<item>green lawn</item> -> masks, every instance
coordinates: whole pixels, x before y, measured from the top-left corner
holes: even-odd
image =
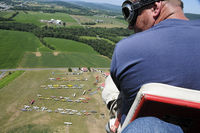
[[[45,41],[52,46],[55,47],[56,50],[54,51],[67,52],[78,52],[83,53],[94,54],[98,54],[97,52],[93,50],[94,49],[86,44],[71,40],[64,39],[52,38],[44,38]]]
[[[16,68],[18,65],[18,63],[21,59],[26,51],[35,52],[36,52],[38,46],[39,47],[42,45],[37,37],[31,33],[25,32],[14,31],[0,30],[0,63],[1,61],[0,66],[1,69],[6,68]]]
[[[66,22],[66,26],[78,26],[79,24],[71,17],[67,14],[63,13],[50,13],[34,12],[30,11],[26,13],[22,12],[18,12],[20,13],[13,19],[17,21],[17,22],[26,23],[31,23],[36,25],[39,26],[48,25],[45,23],[41,23],[40,20],[49,20],[53,19],[57,20],[58,19],[63,21]]]
[[[29,52],[25,54],[20,64],[19,63],[19,67],[26,68],[34,68],[57,67],[85,67],[83,66],[90,67],[100,67],[109,68],[110,66],[110,59],[109,59],[106,57],[100,55],[94,54],[80,53],[82,52],[77,53],[75,52],[69,53],[71,52],[65,53],[60,53],[57,55],[56,56],[52,53],[41,53],[41,56],[39,57],[35,56],[35,54]]]

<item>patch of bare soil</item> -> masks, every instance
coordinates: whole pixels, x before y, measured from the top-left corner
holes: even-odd
[[[61,52],[53,52],[54,56],[56,56]]]
[[[43,55],[39,52],[35,52],[36,57],[39,57]]]

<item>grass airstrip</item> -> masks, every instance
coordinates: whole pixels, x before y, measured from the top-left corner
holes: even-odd
[[[66,132],[71,133],[79,133],[77,132],[86,133],[100,133],[105,132],[105,126],[108,116],[108,112],[104,103],[101,98],[101,90],[97,89],[105,79],[99,71],[93,72],[89,72],[79,73],[79,70],[75,72],[70,72],[66,69],[67,70],[45,70],[25,71],[14,80],[4,87],[0,89],[0,132],[15,133],[27,132],[40,133],[49,133],[53,132],[64,133]],[[74,101],[78,99],[88,99],[84,101],[86,102],[81,101],[77,102]],[[99,76],[99,81],[96,85],[96,76]],[[73,125],[67,126],[63,123],[68,122]],[[34,100],[34,104],[29,103]],[[70,109],[72,113],[68,113]],[[66,101],[70,99],[72,101]]]

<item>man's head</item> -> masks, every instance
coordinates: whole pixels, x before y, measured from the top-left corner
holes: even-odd
[[[182,19],[187,19],[184,15],[183,10],[182,12],[183,4],[181,0],[127,0],[123,3],[122,7],[122,11],[125,18],[128,22],[129,24],[129,29],[134,29],[135,32],[140,32],[146,30],[150,28],[154,25],[158,23],[163,20],[171,18]]]

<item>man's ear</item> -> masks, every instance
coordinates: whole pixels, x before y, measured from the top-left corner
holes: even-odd
[[[160,0],[159,2],[155,2],[153,8],[152,6],[152,11],[154,19],[156,19],[159,15],[161,11],[161,8],[162,4]]]

